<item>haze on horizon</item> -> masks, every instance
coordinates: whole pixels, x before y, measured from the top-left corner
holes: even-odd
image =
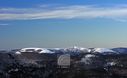
[[[76,46],[89,48],[92,47],[106,47],[104,48],[111,47],[127,47],[127,0],[107,0],[103,1],[99,0],[68,0],[70,1],[64,0],[31,0],[21,0],[23,1],[15,0],[1,0],[0,3],[0,49],[6,49],[30,47],[37,47],[52,48],[63,47],[61,48]]]

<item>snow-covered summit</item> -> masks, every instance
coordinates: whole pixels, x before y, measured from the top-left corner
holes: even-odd
[[[115,51],[120,54],[127,54],[127,48],[121,47],[117,48],[112,48],[113,51]]]
[[[63,49],[66,51],[75,52],[90,52],[90,49],[81,47],[73,46],[75,47],[67,48]]]
[[[115,52],[113,50],[106,48],[94,48],[94,52],[100,52],[98,53],[109,52]]]
[[[55,53],[47,49],[43,48],[22,48],[22,49],[16,52],[16,54],[20,54],[24,52],[36,52],[41,54],[42,53]]]
[[[115,54],[114,53],[116,54],[116,52],[108,48],[94,48],[93,51],[93,53],[97,53],[106,54],[113,54],[111,53]]]

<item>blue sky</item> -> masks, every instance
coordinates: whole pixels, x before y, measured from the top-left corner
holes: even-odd
[[[22,48],[25,47],[43,47],[47,48],[60,47],[70,47],[76,45],[76,46],[85,47],[126,47],[127,45],[127,35],[126,37],[127,31],[126,32],[127,26],[127,0],[74,0],[0,0],[0,49]]]

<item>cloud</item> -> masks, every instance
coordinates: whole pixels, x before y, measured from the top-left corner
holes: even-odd
[[[90,19],[101,18],[116,19],[116,20],[120,19],[120,21],[123,21],[127,19],[127,7],[125,6],[116,6],[106,7],[86,5],[71,5],[73,6],[68,6],[64,7],[66,6],[54,7],[46,8],[42,7],[36,8],[0,8],[0,20],[28,20],[45,19],[78,19],[76,18],[81,19]]]
[[[118,19],[117,18],[113,19],[113,20],[121,22],[127,22],[127,19]]]
[[[10,24],[0,23],[0,26],[6,26]]]

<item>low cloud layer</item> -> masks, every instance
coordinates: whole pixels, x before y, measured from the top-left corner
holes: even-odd
[[[0,26],[5,26],[10,25],[5,23],[0,23]]]
[[[0,8],[0,20],[28,20],[45,19],[76,19],[74,18],[83,19],[88,19],[101,18],[112,19],[116,20],[125,21],[127,16],[127,6],[119,6],[105,7],[93,6],[77,5],[72,5],[74,6],[69,6],[63,7],[65,6],[58,7],[42,8],[44,7],[34,8]]]

